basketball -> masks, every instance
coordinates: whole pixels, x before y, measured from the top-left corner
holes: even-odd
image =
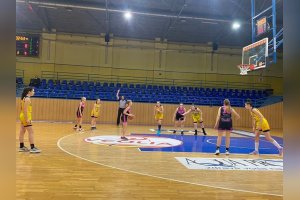
[[[128,116],[129,121],[130,120],[133,120],[134,118],[134,116]]]

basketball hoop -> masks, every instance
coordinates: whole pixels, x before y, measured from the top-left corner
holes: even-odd
[[[237,66],[240,70],[240,75],[247,75],[248,70],[249,71],[253,71],[255,68],[256,67],[252,64],[241,64]]]

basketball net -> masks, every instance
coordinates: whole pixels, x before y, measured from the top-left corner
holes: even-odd
[[[254,65],[250,64],[252,65],[246,64],[241,64],[237,66],[240,70],[240,75],[247,75],[247,72],[250,71],[254,70]]]

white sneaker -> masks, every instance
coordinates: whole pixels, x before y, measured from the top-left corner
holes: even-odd
[[[230,153],[227,149],[225,152],[226,155],[230,155]]]
[[[28,148],[24,146],[25,147],[19,148],[19,150],[17,151],[22,152],[28,152],[30,150]]]
[[[40,153],[41,151],[41,150],[35,147],[31,149],[30,148],[30,153]]]
[[[215,155],[219,155],[220,154],[220,150],[218,148],[215,153]]]
[[[250,155],[258,155],[259,153],[259,152],[255,150],[256,151],[251,152]]]

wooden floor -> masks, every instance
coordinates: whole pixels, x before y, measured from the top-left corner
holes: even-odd
[[[241,171],[220,171],[198,170],[188,170],[173,158],[177,156],[214,157],[214,155],[198,153],[139,152],[136,148],[129,148],[89,144],[83,141],[85,137],[96,135],[119,135],[121,129],[113,125],[98,125],[97,131],[86,131],[80,135],[72,130],[72,124],[64,123],[34,123],[37,147],[43,150],[42,154],[33,154],[16,152],[16,177],[17,199],[55,199],[64,200],[70,199],[74,200],[81,199],[184,199],[227,199],[252,200],[282,199],[283,172]],[[149,126],[129,126],[129,132],[140,133],[150,133]],[[272,135],[282,136],[282,132],[278,130],[273,130]],[[233,158],[240,157],[247,158],[251,155],[229,155]],[[19,124],[17,122],[16,147],[18,147],[18,140]],[[216,131],[208,128],[207,132],[211,135],[216,135]],[[265,158],[279,158],[275,156],[261,156]],[[89,125],[84,125],[84,129],[89,129]],[[27,139],[25,145],[28,145]]]

